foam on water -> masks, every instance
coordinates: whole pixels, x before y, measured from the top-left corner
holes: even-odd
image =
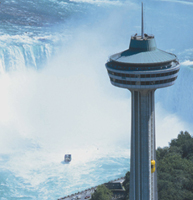
[[[190,0],[161,0],[163,1],[167,1],[177,3],[188,5],[193,5],[193,2]]]
[[[193,66],[193,61],[187,60],[183,62],[182,61],[181,65],[188,66]]]
[[[21,152],[20,156],[16,154],[8,157],[8,161],[5,166],[5,156],[3,162],[1,162],[1,189],[3,189],[2,194],[0,191],[1,197],[6,197],[19,198],[23,195],[30,199],[55,199],[65,195],[80,191],[85,189],[121,176],[130,168],[128,167],[123,167],[123,163],[127,166],[129,166],[129,158],[115,155],[114,157],[105,156],[103,152],[98,158],[93,158],[90,151],[96,155],[96,150],[88,149],[88,148],[84,150],[72,151],[73,160],[69,165],[58,161],[64,156],[62,155],[49,152],[44,152],[40,150],[28,151],[23,154]],[[101,174],[106,173],[105,177]]]
[[[71,2],[79,2],[80,4],[80,2],[84,3],[97,4],[104,4],[102,5],[106,4],[119,5],[120,5],[124,3],[127,3],[127,1],[123,0],[125,1],[113,0],[68,0]]]

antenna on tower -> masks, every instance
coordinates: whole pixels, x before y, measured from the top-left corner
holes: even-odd
[[[144,29],[143,16],[143,2],[140,4],[142,5],[141,10],[142,14],[141,15],[141,36],[143,40],[144,37]]]

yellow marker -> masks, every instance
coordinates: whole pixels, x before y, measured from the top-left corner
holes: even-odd
[[[151,173],[154,173],[156,168],[155,167],[155,160],[151,160]]]

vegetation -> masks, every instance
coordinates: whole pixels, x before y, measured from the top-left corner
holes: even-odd
[[[171,140],[169,147],[162,148],[158,148],[156,153],[157,157],[157,162],[158,182],[158,195],[159,199],[176,200],[193,200],[193,137],[187,132],[181,132],[176,139]]]
[[[158,186],[158,199],[165,200],[193,200],[193,137],[189,133],[185,131],[180,133],[176,139],[171,140],[168,147],[158,148],[156,152],[157,160]],[[128,172],[125,179],[124,186],[126,190],[126,200],[130,199],[129,198],[129,179],[130,173]]]
[[[111,200],[112,198],[112,193],[108,188],[107,189],[105,185],[101,185],[99,186],[98,186],[96,190],[92,195],[91,200]]]
[[[130,179],[130,171],[128,171],[125,176],[125,181],[123,183],[124,189],[125,187],[126,193],[125,200],[129,200],[129,193]]]

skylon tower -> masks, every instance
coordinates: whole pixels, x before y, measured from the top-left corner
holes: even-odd
[[[157,48],[154,36],[150,35],[144,34],[143,29],[143,3],[142,5],[142,32],[140,36],[136,34],[131,37],[129,49],[113,55],[109,59],[106,66],[111,83],[115,86],[128,89],[130,90],[132,99],[131,104],[132,109],[131,124],[131,149],[130,172],[130,200],[158,200],[157,189],[156,155],[155,146],[155,111],[154,94],[156,89],[170,86],[174,84],[177,77],[180,66],[176,55],[163,51]]]

